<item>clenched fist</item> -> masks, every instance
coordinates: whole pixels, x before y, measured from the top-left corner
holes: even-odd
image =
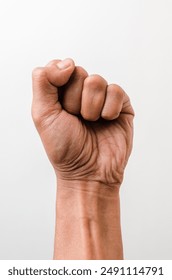
[[[113,84],[108,85],[106,80],[102,77],[98,75],[88,75],[84,69],[75,65],[72,59],[67,59],[63,60],[53,60],[44,67],[36,68],[33,72],[33,95],[32,114],[34,122],[41,138],[47,154],[52,164],[58,179],[60,189],[75,188],[79,191],[101,193],[106,196],[103,189],[114,189],[119,187],[122,181],[125,167],[132,149],[133,129],[133,119],[134,113],[129,98],[122,88],[117,85]],[[77,255],[72,251],[68,256],[64,244],[59,250],[64,252],[60,258],[99,258],[95,253],[89,257],[83,254]],[[71,198],[69,203],[75,204],[75,199]],[[67,197],[64,189],[62,197]],[[59,220],[63,220],[61,214]],[[92,209],[94,213],[94,205]],[[100,258],[107,258],[102,256]]]
[[[67,59],[63,61],[55,60],[49,63],[46,67],[36,68],[33,72],[33,98],[32,115],[48,156],[55,170],[58,177],[65,180],[98,181],[110,186],[121,183],[125,166],[131,151],[133,131],[133,117],[134,113],[127,95],[120,87],[114,84],[108,85],[105,79],[98,75],[88,75],[83,68],[75,66],[71,59]]]

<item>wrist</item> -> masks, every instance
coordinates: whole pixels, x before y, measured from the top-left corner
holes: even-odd
[[[60,195],[63,192],[68,192],[72,195],[76,195],[80,199],[83,195],[84,192],[86,195],[86,192],[89,196],[98,197],[96,198],[101,197],[105,199],[115,198],[119,193],[120,186],[119,184],[109,185],[96,181],[92,181],[88,180],[89,181],[83,180],[70,180],[58,179],[57,177],[57,189]]]
[[[108,186],[97,182],[75,181],[68,181],[58,180],[56,211],[56,221],[55,250],[54,257],[58,259],[122,259],[122,244],[120,226],[120,216],[119,193],[119,186]],[[78,241],[80,247],[78,252]]]

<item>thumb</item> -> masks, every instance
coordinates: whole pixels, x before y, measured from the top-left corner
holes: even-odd
[[[69,79],[75,68],[75,65],[73,60],[69,58],[68,58],[64,60],[54,60],[48,63],[45,69],[47,76],[48,79],[51,84],[57,87],[63,86],[63,85],[67,83]]]
[[[32,75],[33,96],[32,109],[32,114],[34,119],[40,116],[41,117],[43,110],[44,112],[56,105],[56,107],[60,109],[61,107],[58,101],[58,87],[65,85],[68,81],[75,68],[75,65],[72,59],[66,59],[62,61],[60,60],[54,60],[49,63],[46,67],[39,67],[34,69]]]

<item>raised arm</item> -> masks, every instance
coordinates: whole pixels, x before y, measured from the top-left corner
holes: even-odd
[[[57,60],[51,61],[46,67],[36,68],[33,72],[33,98],[32,113],[34,122],[39,133],[48,156],[55,171],[57,180],[56,221],[54,253],[54,259],[122,259],[123,255],[120,220],[120,206],[119,191],[122,181],[125,167],[132,149],[133,127],[133,119],[134,113],[127,95],[120,87],[114,84],[108,85],[104,78],[98,75],[89,76],[83,68],[77,67],[70,58],[63,61]]]

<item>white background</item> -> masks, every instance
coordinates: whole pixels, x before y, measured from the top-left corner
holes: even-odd
[[[122,225],[125,259],[172,259],[172,166],[171,162],[172,156],[172,128],[171,124],[172,116],[172,4],[172,0],[89,0],[85,1],[73,0],[47,0],[25,1],[21,0],[11,1],[7,0],[0,3],[0,143],[0,259],[51,259],[53,252],[55,201],[55,176],[40,141],[31,119],[30,111],[32,94],[31,85],[31,71],[36,66],[44,66],[50,59],[72,57],[77,64],[82,66],[90,73],[96,73],[102,75],[109,83],[113,82],[122,86],[130,97],[136,113],[135,128],[134,149],[125,173],[125,179],[121,188],[121,203]]]

